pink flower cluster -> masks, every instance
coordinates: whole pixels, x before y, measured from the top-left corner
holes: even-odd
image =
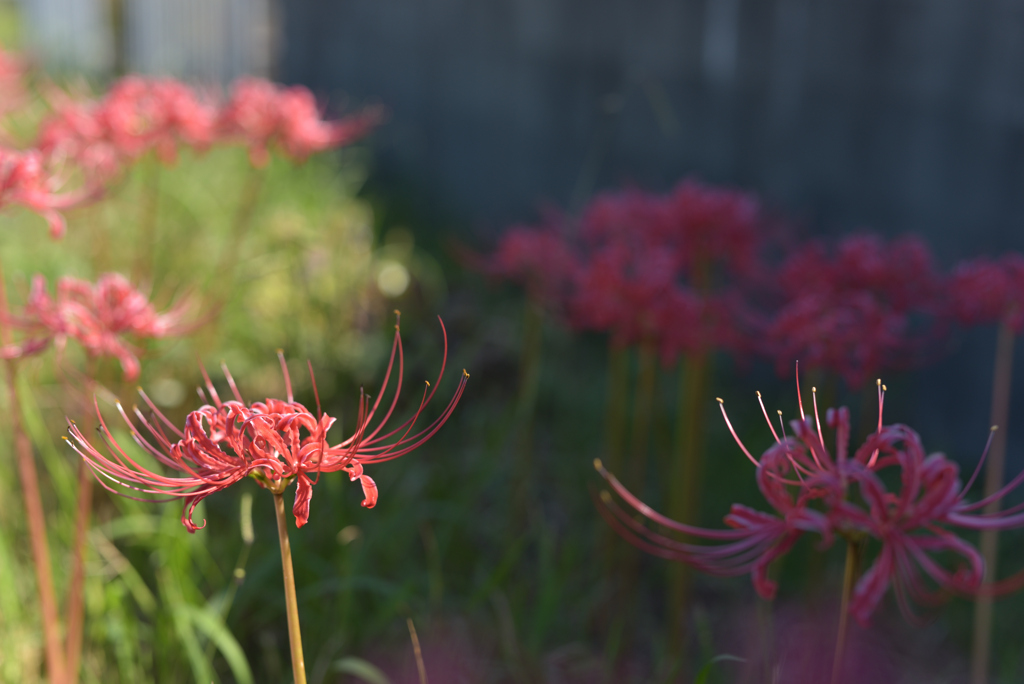
[[[1024,257],[1016,255],[962,262],[948,274],[938,270],[928,245],[916,236],[887,240],[871,234],[848,235],[830,246],[815,239],[784,250],[775,264],[764,257],[781,247],[771,242],[756,199],[736,191],[685,181],[665,196],[633,190],[597,195],[575,222],[556,216],[540,227],[516,226],[506,231],[480,269],[493,276],[522,285],[531,298],[559,315],[577,330],[605,332],[616,346],[647,344],[658,348],[667,364],[679,355],[720,349],[741,355],[756,354],[773,361],[781,375],[797,359],[806,366],[838,375],[853,389],[884,372],[918,366],[942,352],[950,321],[967,326],[1005,321],[1019,334],[1024,328]]]
[[[803,533],[817,533],[826,547],[836,536],[855,541],[870,539],[878,549],[876,558],[854,587],[850,611],[860,622],[866,623],[889,588],[893,586],[900,608],[912,618],[915,604],[933,605],[952,592],[969,594],[979,591],[985,568],[980,552],[948,528],[976,530],[1024,527],[1020,506],[989,516],[978,511],[1024,483],[1024,472],[993,495],[972,503],[965,498],[984,461],[984,455],[966,486],[960,481],[957,463],[940,453],[927,454],[917,433],[905,425],[882,426],[883,386],[879,386],[879,429],[851,454],[849,446],[850,422],[848,409],[828,410],[824,424],[818,417],[816,394],[813,422],[799,403],[799,418],[790,422],[792,436],[786,434],[779,411],[778,432],[760,403],[776,443],[755,459],[736,434],[723,407],[722,414],[743,454],[755,465],[758,487],[775,512],[769,514],[735,503],[724,520],[729,529],[715,530],[678,523],[652,510],[628,490],[598,461],[594,464],[616,494],[603,493],[600,511],[612,526],[634,545],[661,557],[686,563],[710,574],[729,576],[751,573],[755,589],[764,598],[773,598],[778,586],[767,574],[770,563],[790,550]],[[883,482],[882,473],[895,470],[899,489],[891,492]],[[835,451],[829,451],[824,435],[824,428],[835,433]],[[697,543],[694,539],[722,542],[714,546]],[[641,522],[645,518],[659,527],[655,529]]]
[[[850,387],[858,387],[884,370],[909,366],[913,354],[920,351],[933,337],[934,330],[926,325],[935,320],[940,304],[942,281],[926,244],[917,238],[902,238],[886,242],[873,235],[854,235],[842,239],[831,254],[821,242],[811,242],[797,248],[784,261],[776,277],[783,294],[783,304],[773,315],[765,333],[765,352],[775,359],[781,373],[797,359],[807,366],[839,374]]]
[[[30,293],[22,313],[11,320],[13,324],[25,332],[26,338],[21,344],[6,346],[2,351],[4,358],[18,358],[42,351],[52,342],[61,350],[69,338],[77,341],[91,357],[111,356],[119,360],[126,380],[137,379],[141,368],[136,349],[125,339],[127,335],[136,339],[159,338],[182,334],[190,327],[183,321],[190,304],[185,300],[167,312],[158,315],[146,296],[133,287],[125,277],[116,273],[100,275],[96,283],[70,277],[62,277],[57,284],[56,296],[52,298],[47,290],[45,277],[38,275],[34,277]]]
[[[381,119],[378,110],[370,110],[336,121],[323,121],[312,93],[302,86],[283,87],[261,79],[245,78],[235,82],[229,100],[221,105],[211,93],[203,93],[174,79],[151,79],[131,75],[116,82],[102,98],[96,101],[68,100],[58,103],[52,116],[41,125],[37,146],[46,155],[74,160],[93,182],[105,183],[127,165],[152,149],[166,162],[172,162],[180,145],[202,150],[216,143],[241,143],[248,146],[254,164],[264,165],[268,158],[268,147],[275,143],[289,156],[300,160],[313,153],[347,144],[366,134]]]
[[[540,228],[516,227],[505,233],[485,269],[493,275],[524,284],[533,297],[560,312],[575,329],[608,332],[616,345],[649,344],[657,348],[667,362],[681,353],[701,352],[714,346],[737,347],[743,343],[747,314],[736,284],[749,279],[757,263],[759,212],[757,203],[747,195],[686,180],[664,197],[634,190],[598,196],[581,216],[575,235],[569,237],[567,229],[552,226]]]
[[[73,447],[96,474],[101,485],[115,493],[133,498],[128,492],[183,498],[182,524],[192,533],[201,528],[191,518],[202,499],[249,476],[275,493],[280,493],[293,481],[297,481],[293,513],[299,528],[308,522],[313,487],[321,473],[343,471],[363,486],[363,507],[374,507],[379,494],[373,479],[364,472],[364,465],[395,459],[420,447],[448,420],[463,393],[469,376],[464,370],[454,396],[436,420],[415,432],[416,425],[444,376],[444,359],[435,385],[429,383],[414,414],[396,427],[385,428],[397,405],[404,371],[404,359],[397,324],[390,360],[380,391],[372,404],[369,397],[361,395],[354,434],[332,445],[326,435],[336,420],[318,410],[316,417],[293,397],[290,378],[283,356],[279,354],[288,398],[246,404],[226,367],[222,368],[235,399],[222,402],[208,376],[205,381],[211,402],[188,414],[182,430],[169,421],[140,390],[142,398],[153,414],[149,419],[136,407],[135,416],[151,437],[144,437],[119,404],[119,410],[136,443],[163,465],[182,474],[171,478],[149,470],[132,459],[117,443],[96,407],[109,456],[95,447],[73,422],[68,421]],[[398,356],[397,389],[383,416],[376,421]],[[178,439],[167,437],[167,429]]]
[[[36,150],[16,151],[0,147],[0,208],[12,205],[19,205],[39,214],[48,222],[52,236],[57,239],[64,234],[66,225],[61,212],[87,199],[89,193],[83,190],[71,191],[62,191],[62,180],[48,169],[45,156]]]
[[[1024,257],[1018,254],[1009,254],[997,259],[976,259],[963,262],[954,269],[948,285],[948,300],[953,318],[962,325],[969,326],[1005,321],[1018,335],[1024,328]]]

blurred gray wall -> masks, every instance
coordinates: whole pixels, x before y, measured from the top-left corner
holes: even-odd
[[[661,190],[688,173],[757,190],[777,205],[835,232],[866,224],[886,233],[926,232],[945,257],[1007,247],[1024,248],[1024,135],[1024,0],[661,0],[291,0],[284,5],[285,35],[282,69],[285,78],[307,84],[336,103],[344,92],[353,99],[378,98],[393,109],[391,121],[377,136],[384,170],[425,188],[433,201],[488,232],[533,216],[540,200],[576,207],[595,189],[627,182]]]
[[[168,75],[204,83],[226,83],[243,74],[269,75],[277,43],[272,0],[19,0],[24,14],[26,29],[25,44],[50,70],[84,72],[93,75],[108,75],[117,69],[156,75]]]
[[[483,246],[510,222],[535,220],[541,201],[577,209],[596,190],[629,182],[659,191],[690,174],[755,190],[778,208],[803,220],[809,231],[838,233],[866,226],[887,234],[914,232],[926,234],[947,266],[958,258],[1024,246],[1024,0],[289,0],[284,7],[283,77],[307,84],[333,104],[377,98],[393,109],[390,122],[374,135],[380,174],[413,190],[418,207],[457,219],[480,233],[471,240]],[[960,350],[892,395],[890,419],[911,420],[930,442],[973,464],[987,436],[993,330],[976,330],[965,337]],[[1011,435],[1011,463],[1024,454],[1024,380],[1024,363],[1018,363]]]

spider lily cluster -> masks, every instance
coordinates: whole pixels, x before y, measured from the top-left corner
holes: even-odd
[[[879,547],[874,563],[862,574],[853,591],[849,612],[865,625],[891,585],[901,609],[909,617],[915,616],[915,604],[932,605],[953,594],[976,594],[984,577],[984,563],[978,550],[952,530],[1010,529],[1024,527],[1021,505],[990,516],[978,512],[988,503],[1001,498],[1024,483],[1024,472],[994,494],[972,503],[966,496],[981,470],[989,445],[966,484],[960,480],[958,464],[941,453],[927,454],[918,433],[904,424],[883,425],[884,386],[878,383],[878,429],[854,450],[850,449],[850,415],[847,408],[829,409],[821,421],[814,392],[813,420],[799,400],[799,418],[791,421],[789,434],[778,411],[778,430],[757,395],[775,443],[756,459],[739,438],[719,400],[723,417],[741,451],[754,466],[758,488],[774,512],[768,513],[734,503],[724,520],[728,529],[716,530],[680,523],[656,512],[634,495],[598,459],[594,465],[616,495],[602,491],[600,510],[609,523],[630,542],[655,555],[689,564],[706,573],[724,576],[751,574],[755,590],[764,598],[774,598],[778,584],[767,575],[770,564],[789,551],[803,534],[816,533],[825,548],[838,536],[856,544],[870,540]],[[893,472],[900,488],[891,492],[882,479],[887,472]],[[826,445],[824,427],[835,433],[833,450]],[[954,567],[939,559],[939,555],[956,558]],[[650,527],[633,516],[635,512],[656,526]],[[716,545],[700,544],[697,540],[722,542]]]

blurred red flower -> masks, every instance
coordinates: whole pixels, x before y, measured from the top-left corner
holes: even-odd
[[[51,237],[61,238],[65,231],[65,222],[61,212],[89,198],[89,191],[61,191],[63,179],[49,170],[43,155],[38,150],[20,151],[0,148],[0,208],[10,205],[20,205],[42,216],[49,224]]]
[[[126,379],[133,380],[139,376],[140,363],[134,348],[125,338],[131,336],[137,339],[161,338],[183,334],[195,326],[184,321],[192,303],[186,298],[163,314],[157,313],[147,297],[139,291],[121,274],[108,273],[100,276],[95,283],[71,277],[64,277],[58,280],[56,297],[51,297],[47,290],[45,277],[38,275],[34,276],[29,297],[20,316],[11,317],[14,325],[25,332],[30,342],[18,346],[5,348],[4,355],[9,358],[26,355],[42,349],[51,339],[61,349],[69,338],[76,340],[91,357],[111,356],[119,360]]]
[[[821,242],[811,242],[790,254],[780,269],[778,280],[785,300],[767,327],[763,348],[776,361],[780,374],[797,358],[807,366],[839,374],[850,387],[859,387],[882,371],[907,367],[938,335],[938,328],[929,323],[938,317],[940,306],[941,281],[925,242],[913,237],[900,238],[887,243],[872,235],[854,235],[843,239],[831,255]]]
[[[1017,335],[1024,329],[1024,257],[1018,254],[1007,254],[996,260],[978,259],[962,262],[956,266],[947,284],[948,302],[952,316],[960,323],[968,326],[998,322],[1006,320]]]
[[[602,494],[601,514],[632,544],[661,557],[686,563],[711,574],[730,576],[751,572],[755,588],[762,597],[773,598],[777,585],[766,576],[768,564],[788,551],[804,532],[817,532],[827,546],[836,535],[850,540],[875,539],[881,547],[873,564],[860,578],[853,592],[849,611],[865,624],[890,586],[895,586],[900,609],[910,618],[914,617],[913,603],[934,604],[954,593],[972,594],[980,589],[985,566],[979,551],[948,528],[1005,529],[1024,527],[1024,504],[989,516],[976,512],[1024,483],[1024,471],[994,495],[973,503],[965,497],[981,470],[988,446],[966,486],[960,481],[958,465],[939,452],[927,456],[917,433],[905,425],[882,426],[883,388],[879,386],[879,427],[854,453],[849,452],[850,422],[848,409],[828,410],[824,425],[819,419],[815,394],[814,421],[805,415],[800,401],[800,419],[791,421],[792,437],[777,431],[760,404],[776,442],[756,460],[739,439],[722,407],[727,426],[746,457],[755,464],[758,487],[776,513],[763,513],[735,503],[724,521],[730,529],[714,530],[681,524],[658,514],[631,493],[597,461],[596,468],[627,507],[623,509],[608,492]],[[713,547],[676,539],[635,519],[634,511],[673,534],[725,543]],[[890,493],[878,474],[889,468],[899,468],[900,490]],[[835,432],[835,454],[826,447],[822,429],[826,426]],[[952,555],[962,561],[951,570],[940,559]],[[1005,585],[1012,590],[1019,588],[1016,582]]]
[[[336,121],[326,121],[322,119],[313,94],[303,86],[283,87],[262,79],[247,77],[234,82],[230,98],[219,114],[218,127],[220,135],[229,139],[240,138],[249,146],[251,162],[259,167],[267,163],[269,146],[275,141],[289,157],[301,160],[313,153],[349,144],[365,135],[381,121],[383,111],[373,108]]]

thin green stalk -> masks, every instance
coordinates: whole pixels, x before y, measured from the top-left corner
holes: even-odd
[[[148,275],[152,279],[155,262],[155,256],[157,225],[159,210],[161,163],[154,153],[144,160],[143,169],[145,175],[142,200],[140,206],[138,253],[136,255],[132,274],[135,281],[139,282]]]
[[[88,538],[93,497],[93,473],[84,459],[78,459],[77,505],[76,509],[74,538],[72,550],[71,578],[68,592],[67,609],[66,657],[68,670],[69,682],[74,684],[78,681],[82,648],[84,627],[84,596],[85,570],[88,548]],[[81,412],[83,423],[82,427],[84,434],[93,434],[93,412],[88,400],[93,392],[93,378],[95,371],[95,365],[91,360],[86,371],[85,410]]]
[[[44,636],[47,668],[51,684],[67,684],[67,673],[65,655],[61,639],[59,618],[47,537],[45,516],[39,484],[39,480],[31,443],[24,429],[20,401],[16,390],[17,360],[8,360],[5,364],[11,426],[26,512],[30,541],[30,546],[35,568]],[[6,291],[2,270],[0,270],[0,340],[6,345],[12,342],[11,330],[7,323],[9,319]]]
[[[994,364],[991,412],[991,424],[1000,427],[995,433],[990,449],[986,468],[983,497],[987,497],[998,491],[1003,484],[1014,350],[1015,335],[1005,319],[999,326]],[[971,684],[988,684],[991,657],[992,629],[994,606],[992,593],[981,593],[975,603],[972,648]],[[998,530],[984,530],[980,537],[980,550],[984,559],[988,582],[995,576],[998,558]],[[989,515],[998,512],[1002,501],[997,499],[984,508],[984,514]]]
[[[652,344],[642,343],[638,350],[638,367],[633,406],[633,414],[630,439],[631,443],[630,464],[630,486],[637,492],[642,492],[644,483],[646,479],[647,459],[649,449],[658,363],[656,350]]]
[[[678,402],[676,449],[665,484],[670,517],[686,524],[696,524],[700,508],[700,496],[703,480],[704,443],[707,418],[707,387],[711,373],[711,359],[705,352],[686,355],[680,366],[680,384]],[[685,639],[692,578],[692,570],[686,564],[676,563],[669,567],[669,604],[670,639],[681,650]]]
[[[420,684],[428,684],[427,674],[419,640],[418,635],[411,617],[407,618],[407,626],[409,630],[414,652],[419,678]]]
[[[627,348],[610,345],[608,355],[608,376],[605,456],[612,473],[621,473],[624,460],[624,444],[627,420],[627,399],[629,384],[629,353]]]
[[[529,510],[529,484],[531,480],[535,410],[538,394],[543,346],[544,311],[540,304],[530,299],[526,303],[524,314],[522,347],[521,351],[519,384],[515,418],[517,450],[513,489],[513,526],[528,527],[527,517]]]
[[[849,539],[847,543],[847,550],[839,619],[831,679],[831,684],[841,684],[849,620],[849,606],[852,593],[859,569],[862,546],[857,540]]]
[[[252,166],[248,172],[241,191],[234,220],[226,243],[223,248],[213,273],[215,278],[223,277],[226,282],[222,281],[223,286],[229,286],[234,277],[234,270],[237,263],[241,245],[251,226],[259,200],[266,174],[265,168]]]
[[[298,608],[290,546],[288,535],[283,493],[274,493],[275,508],[282,560],[283,574],[290,647],[294,684],[307,684],[303,652],[301,638]]]
[[[641,343],[637,353],[637,374],[633,394],[633,410],[630,430],[628,467],[624,468],[627,485],[634,492],[643,492],[646,478],[657,375],[657,353],[652,343]],[[610,605],[609,633],[606,643],[606,658],[613,668],[625,644],[625,639],[630,633],[636,581],[639,572],[640,554],[635,548],[621,546],[621,556],[612,555],[613,565],[611,575],[613,583]]]

